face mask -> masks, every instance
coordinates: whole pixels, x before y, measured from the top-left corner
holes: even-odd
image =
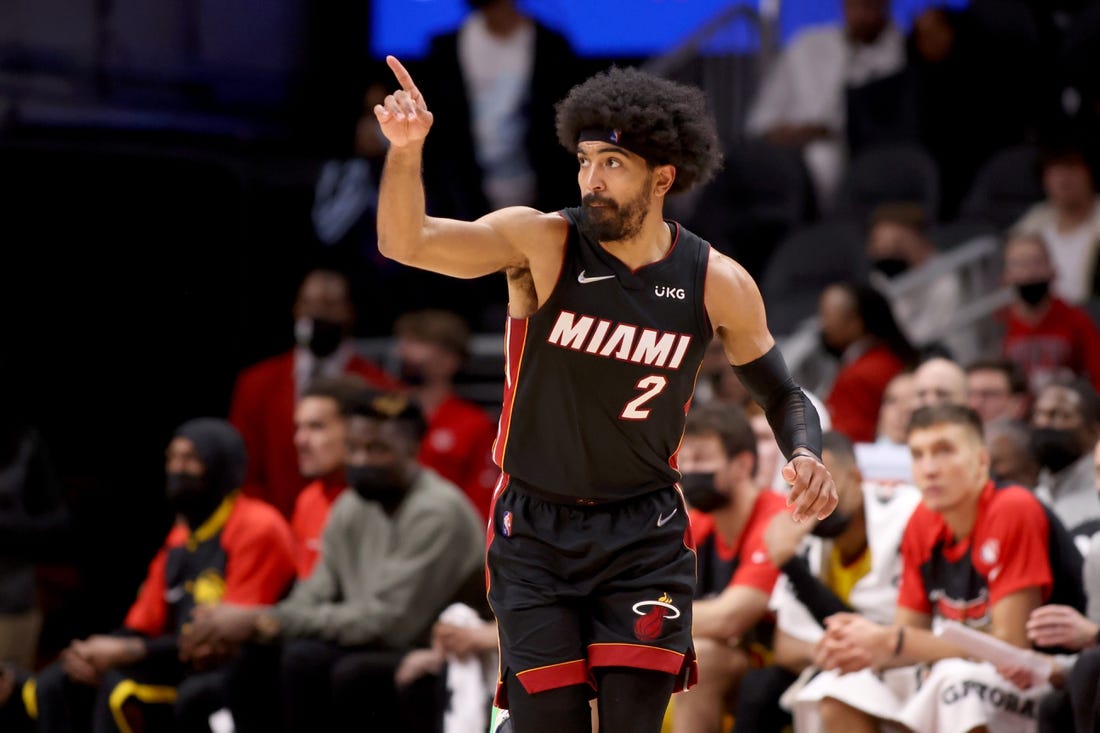
[[[332,320],[312,318],[300,318],[296,324],[295,330],[297,343],[302,346],[308,347],[312,354],[319,358],[326,358],[336,351],[345,336],[343,324]]]
[[[1056,474],[1078,460],[1083,454],[1076,435],[1074,431],[1050,428],[1036,428],[1032,430],[1031,445],[1040,464]]]
[[[811,532],[815,536],[826,539],[831,539],[836,537],[843,533],[849,526],[853,518],[851,514],[842,513],[838,510],[834,510],[832,514],[817,523]]]
[[[827,339],[826,335],[822,331],[819,334],[819,344],[821,349],[832,357],[839,359],[843,355],[843,350],[831,344]]]
[[[421,365],[406,361],[401,361],[399,368],[399,378],[401,382],[411,387],[419,387],[424,385],[426,381],[424,371]]]
[[[887,277],[892,279],[905,272],[909,266],[905,259],[894,257],[888,257],[875,260],[873,262],[874,267]]]
[[[396,508],[406,494],[408,484],[396,467],[388,466],[355,466],[349,465],[344,468],[348,484],[365,500],[378,502],[389,512]]]
[[[731,497],[718,491],[715,485],[715,473],[684,473],[679,483],[686,500],[692,507],[705,513],[709,513],[718,510],[730,503]]]
[[[188,473],[167,473],[166,478],[166,497],[174,512],[184,517],[190,527],[194,528],[200,525],[215,509],[220,499],[209,492],[204,477]]]
[[[1049,292],[1050,281],[1039,281],[1037,282],[1020,283],[1014,286],[1020,298],[1029,305],[1034,306],[1038,304],[1046,298]]]

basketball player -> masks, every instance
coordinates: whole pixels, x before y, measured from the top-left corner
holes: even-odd
[[[596,695],[601,732],[657,733],[671,693],[692,684],[695,669],[690,620],[696,567],[685,506],[677,486],[676,455],[701,358],[715,330],[734,369],[768,415],[788,462],[784,470],[795,519],[828,515],[838,502],[834,483],[820,460],[820,421],[812,404],[793,381],[768,329],[759,289],[740,266],[662,215],[665,198],[707,181],[721,162],[718,141],[701,91],[631,69],[610,69],[575,87],[557,108],[559,142],[577,155],[582,206],[548,214],[524,207],[504,208],[470,223],[427,216],[421,174],[422,148],[434,118],[410,75],[396,58],[386,58],[401,87],[374,110],[390,145],[380,188],[377,234],[381,253],[401,263],[464,279],[505,272],[509,291],[505,395],[493,457],[503,471],[490,513],[487,565],[488,596],[499,625],[501,673],[496,702],[509,709],[517,733],[590,731],[589,699]]]

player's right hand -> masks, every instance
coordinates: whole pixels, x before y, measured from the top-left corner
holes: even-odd
[[[426,137],[433,121],[433,114],[428,110],[425,100],[413,81],[412,77],[398,59],[391,55],[386,57],[387,63],[394,74],[402,88],[385,98],[382,104],[375,105],[374,111],[382,131],[393,147],[401,147],[422,142]]]

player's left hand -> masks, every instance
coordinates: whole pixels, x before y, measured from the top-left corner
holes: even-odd
[[[808,517],[827,518],[836,507],[839,499],[835,483],[828,470],[821,461],[810,455],[800,454],[794,456],[781,470],[782,478],[792,486],[787,499],[788,506],[794,506],[792,517],[797,523]]]
[[[1058,604],[1051,604],[1037,608],[1031,613],[1026,626],[1029,641],[1038,646],[1048,647],[1059,646],[1077,650],[1086,648],[1095,643],[1100,627],[1072,607]]]

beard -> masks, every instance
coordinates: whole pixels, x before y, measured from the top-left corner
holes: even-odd
[[[587,235],[599,242],[611,242],[629,239],[640,232],[648,209],[648,193],[650,189],[651,177],[647,177],[646,182],[637,196],[620,205],[611,199],[589,193],[583,197],[580,224]]]

